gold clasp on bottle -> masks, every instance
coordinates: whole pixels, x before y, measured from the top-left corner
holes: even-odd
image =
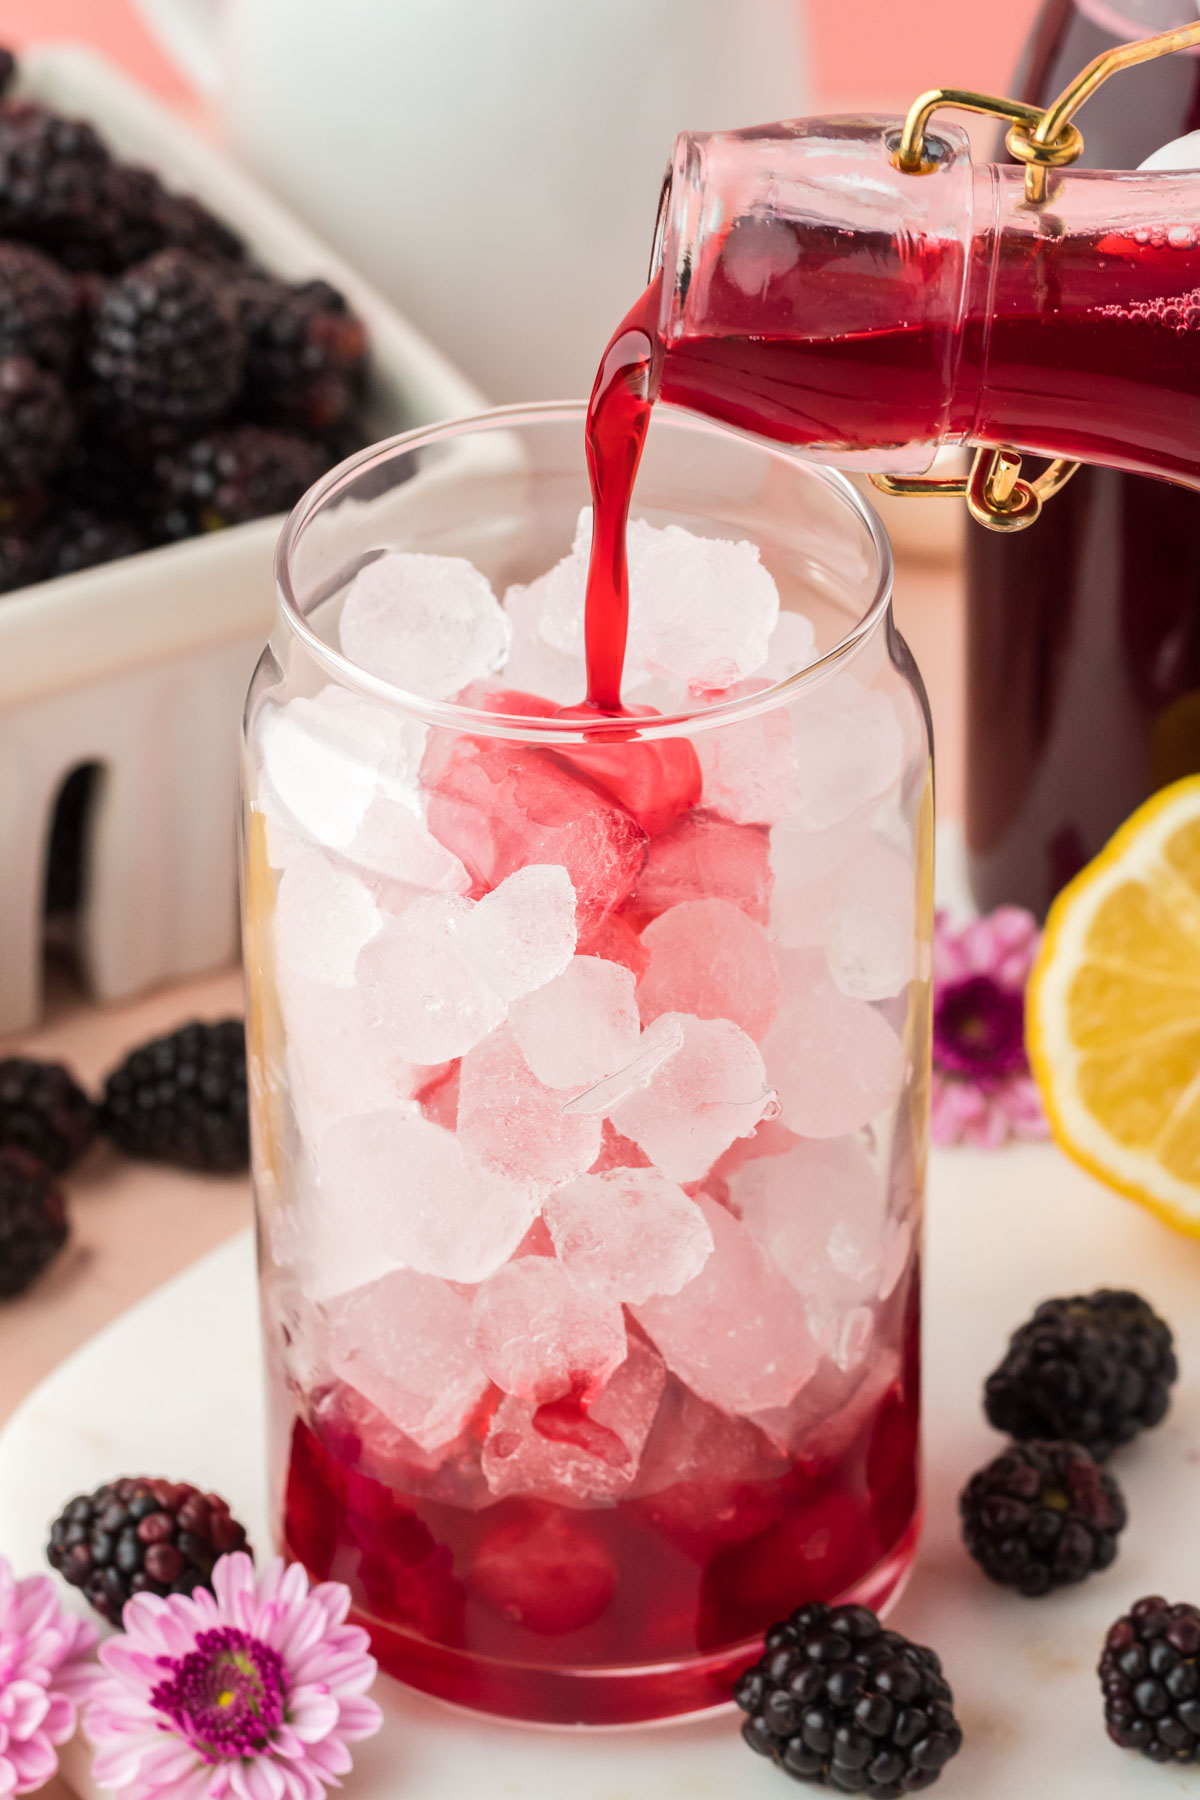
[[[1053,460],[1037,478],[1027,479],[1021,476],[1022,456],[1016,449],[977,447],[969,474],[965,479],[909,478],[872,474],[869,480],[881,491],[892,496],[920,498],[964,498],[972,516],[980,523],[995,531],[1012,532],[1026,528],[1038,518],[1044,502],[1060,490],[1081,465],[1063,458]]]
[[[1005,143],[1011,155],[1025,165],[1026,199],[1033,206],[1041,206],[1048,196],[1048,174],[1079,159],[1084,139],[1071,118],[1114,73],[1180,50],[1200,46],[1200,22],[1112,49],[1091,61],[1048,108],[1041,109],[1018,101],[968,90],[939,88],[922,93],[911,105],[891,160],[900,171],[920,176],[934,172],[940,164],[929,148],[927,125],[934,112],[942,108],[970,111],[1010,121]],[[977,448],[969,477],[962,481],[871,475],[872,484],[885,493],[907,497],[963,497],[974,519],[991,529],[1006,532],[1024,529],[1038,517],[1043,502],[1063,487],[1081,465],[1066,459],[1056,459],[1033,481],[1021,477],[1021,454],[1012,448]]]

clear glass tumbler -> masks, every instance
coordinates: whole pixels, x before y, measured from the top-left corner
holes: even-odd
[[[890,552],[874,515],[843,477],[664,406],[656,411],[635,496],[634,517],[713,539],[751,539],[780,592],[780,621],[755,652],[757,675],[692,697],[633,645],[627,718],[555,716],[583,693],[576,618],[548,639],[536,580],[570,549],[585,489],[582,407],[545,404],[412,432],[343,463],[299,504],[279,546],[279,622],[253,682],[246,714],[244,889],[254,1150],[278,1540],[316,1576],[346,1581],[383,1667],[418,1688],[486,1712],[542,1722],[616,1724],[694,1712],[725,1701],[769,1622],[805,1598],[885,1604],[908,1570],[918,1531],[919,1238],[926,1142],[932,835],[930,737],[920,679],[890,617]],[[514,632],[506,666],[450,700],[400,690],[354,666],[337,648],[339,611],[357,571],[391,549],[467,557],[506,600]],[[664,630],[705,646],[742,627],[741,601],[704,614],[689,585]]]

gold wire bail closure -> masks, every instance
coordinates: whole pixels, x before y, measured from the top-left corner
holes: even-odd
[[[936,172],[940,159],[931,151],[926,127],[935,111],[946,108],[997,117],[1010,123],[1005,142],[1012,157],[1025,164],[1026,200],[1031,206],[1041,206],[1047,198],[1049,172],[1078,160],[1084,140],[1072,117],[1106,80],[1121,71],[1178,51],[1200,46],[1199,22],[1109,50],[1093,59],[1045,110],[1021,102],[965,89],[939,88],[926,91],[912,103],[892,155],[893,165],[906,174],[925,175]],[[870,475],[871,482],[882,492],[903,497],[963,497],[974,519],[991,529],[1008,532],[1024,529],[1038,517],[1043,502],[1061,489],[1081,465],[1057,458],[1032,482],[1021,477],[1022,455],[1014,449],[983,446],[976,450],[971,472],[964,481]]]

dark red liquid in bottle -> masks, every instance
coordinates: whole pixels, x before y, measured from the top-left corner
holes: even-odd
[[[1004,537],[967,523],[967,843],[972,889],[981,908],[1016,901],[1042,914],[1055,894],[1141,801],[1163,783],[1200,769],[1200,495],[1186,488],[1107,468],[1084,468],[1027,532]],[[1132,169],[1163,142],[1200,126],[1200,57],[1184,53],[1129,70],[1091,99],[1083,118],[1085,167]],[[1044,105],[1092,58],[1120,41],[1116,31],[1094,22],[1074,0],[1052,0],[1043,13],[1016,93]],[[1190,0],[1166,0],[1127,21],[1129,38],[1195,21]],[[1111,378],[1122,380],[1126,351],[1115,350]]]
[[[797,235],[798,260],[754,299],[755,329],[674,336],[664,347],[659,391],[664,398],[752,432],[800,446],[846,453],[955,437],[1160,472],[1200,482],[1200,228],[1183,222],[1167,231],[1127,227],[1066,233],[1004,231],[997,248],[987,233],[979,234],[953,369],[945,369],[947,332],[943,325],[886,324],[870,330],[839,328],[836,293],[822,304],[818,288],[828,281],[819,244],[784,220],[777,230]],[[899,321],[918,309],[914,300],[941,249],[916,246],[904,264],[888,271],[888,308]],[[855,280],[854,259],[867,277],[879,253],[865,233],[840,260],[839,279]],[[722,261],[734,233],[708,250],[719,262],[708,279],[708,319],[719,325],[722,312]],[[1086,214],[1102,211],[1107,187],[1091,184]],[[746,315],[745,297],[732,294],[729,316]],[[814,329],[796,330],[795,316],[811,317]],[[1021,197],[1018,189],[1002,209],[1011,214]]]

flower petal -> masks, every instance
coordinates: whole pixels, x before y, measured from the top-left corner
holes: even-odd
[[[288,1723],[302,1741],[310,1743],[326,1736],[337,1727],[339,1716],[339,1703],[326,1686],[298,1686],[288,1696]]]
[[[50,1709],[50,1697],[43,1686],[29,1680],[17,1680],[9,1683],[3,1691],[3,1710],[6,1722],[15,1738],[26,1738],[32,1736],[44,1722]]]
[[[45,1785],[57,1772],[58,1758],[44,1735],[39,1733],[24,1742],[10,1742],[6,1756],[16,1775],[16,1793],[31,1792]]]
[[[52,1691],[48,1696],[48,1705],[42,1723],[42,1729],[51,1744],[60,1745],[68,1740],[75,1732],[77,1720],[77,1709],[73,1700],[64,1694]]]
[[[375,1735],[383,1726],[383,1712],[376,1702],[365,1697],[342,1699],[338,1731],[340,1736],[349,1741],[361,1741]]]
[[[244,1608],[247,1599],[255,1599],[256,1585],[254,1565],[248,1554],[238,1551],[219,1558],[213,1569],[212,1588],[220,1614],[228,1623],[245,1626]]]
[[[265,1755],[252,1760],[246,1759],[231,1767],[231,1793],[238,1796],[238,1800],[283,1800],[287,1790],[287,1783],[279,1767]]]
[[[342,1739],[336,1735],[309,1746],[308,1763],[320,1770],[327,1782],[348,1772],[352,1766],[352,1758]]]

